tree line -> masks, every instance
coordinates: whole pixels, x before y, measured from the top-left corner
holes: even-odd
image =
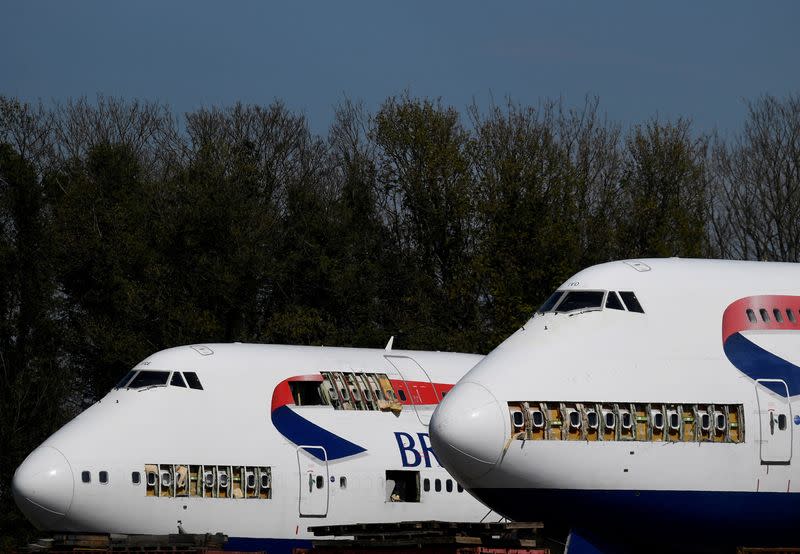
[[[8,536],[23,523],[11,500],[10,476],[28,452],[88,402],[103,395],[131,366],[156,350],[181,344],[226,341],[380,347],[394,334],[397,347],[486,353],[520,325],[555,287],[579,268],[617,258],[672,256],[798,261],[800,249],[800,96],[764,96],[751,101],[740,130],[728,138],[697,132],[688,119],[652,119],[625,127],[605,117],[595,97],[576,108],[555,100],[528,107],[511,101],[482,110],[473,105],[462,112],[437,100],[403,95],[386,99],[374,113],[348,98],[340,101],[326,136],[312,133],[306,118],[280,103],[203,108],[179,117],[157,102],[101,97],[46,106],[0,95],[0,508],[0,534]]]

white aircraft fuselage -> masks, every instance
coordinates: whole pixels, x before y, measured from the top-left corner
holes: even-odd
[[[704,260],[658,259],[606,263],[586,269],[569,278],[530,320],[467,373],[438,407],[431,423],[431,438],[441,462],[476,496],[499,513],[515,520],[544,520],[546,529],[572,530],[570,541],[604,552],[668,545],[673,541],[705,547],[732,545],[797,545],[800,541],[800,470],[794,455],[799,446],[800,404],[800,264]]]
[[[228,548],[237,550],[264,549],[276,554],[310,543],[307,526],[433,519],[477,522],[489,510],[465,492],[439,464],[429,445],[427,425],[434,407],[458,379],[482,358],[476,355],[341,348],[227,344],[179,347],[159,352],[139,363],[117,387],[50,437],[27,458],[14,474],[13,489],[18,506],[38,528],[52,531],[150,534],[223,532],[229,536]]]

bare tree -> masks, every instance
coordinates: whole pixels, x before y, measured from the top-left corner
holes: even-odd
[[[311,175],[321,164],[313,163],[326,154],[324,144],[319,138],[312,136],[304,116],[290,112],[282,102],[276,101],[268,106],[246,105],[239,103],[227,108],[202,109],[186,115],[187,131],[192,155],[196,157],[201,152],[206,157],[221,165],[226,173],[240,165],[244,158],[249,159],[257,176],[257,186],[261,195],[270,199],[280,207],[285,208],[286,196],[286,185],[311,179]]]
[[[43,106],[41,102],[34,105],[10,97],[0,96],[0,143],[8,144],[24,159],[32,162],[40,175],[48,168],[52,166],[55,151],[52,113]]]
[[[576,209],[577,239],[580,243],[582,257],[580,265],[591,265],[622,254],[615,246],[616,223],[620,216],[618,196],[624,169],[624,161],[621,146],[621,128],[618,123],[610,121],[599,109],[599,98],[587,96],[582,107],[566,109],[560,100],[553,108],[557,110],[556,127],[560,146],[568,163]]]
[[[800,190],[800,96],[790,95],[781,100],[769,94],[748,104],[748,117],[743,130],[728,145],[718,138],[713,151],[716,199],[714,203],[713,238],[721,254],[726,257],[748,259],[798,262],[800,258]]]
[[[377,146],[371,139],[371,135],[374,131],[374,121],[361,101],[354,101],[349,98],[345,98],[336,106],[334,120],[329,130],[328,141],[334,177],[339,183],[345,183],[353,180],[371,184],[372,192],[376,193],[376,182]]]
[[[102,144],[121,144],[129,147],[139,161],[146,176],[155,179],[165,179],[186,157],[186,146],[179,130],[177,120],[167,106],[156,102],[135,100],[129,101],[119,98],[98,95],[95,102],[91,103],[86,97],[68,100],[65,104],[58,104],[53,108],[54,126],[58,155],[62,160],[83,159],[92,148]]]

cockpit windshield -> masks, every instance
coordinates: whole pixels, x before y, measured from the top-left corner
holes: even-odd
[[[568,291],[555,308],[556,313],[569,312],[582,309],[598,309],[602,308],[605,291]]]
[[[203,390],[203,386],[195,372],[187,372],[151,370],[132,370],[122,378],[113,389],[140,389],[158,386],[167,386],[168,382],[171,387],[188,388],[198,390]]]
[[[166,385],[168,381],[170,373],[169,371],[151,371],[139,371],[133,380],[128,384],[128,388],[136,389],[151,386],[155,386]]]
[[[608,309],[641,313],[645,313],[635,294],[631,291],[579,290],[556,290],[536,312],[542,314],[548,312],[563,313],[574,312],[580,310],[602,310],[604,306]]]

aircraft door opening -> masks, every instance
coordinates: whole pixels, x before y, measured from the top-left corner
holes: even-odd
[[[329,505],[329,474],[326,450],[320,446],[297,446],[297,454],[299,473],[299,517],[327,517]]]
[[[791,460],[792,450],[792,417],[787,384],[782,380],[776,379],[757,379],[756,385],[760,426],[760,453],[762,463],[788,464]]]
[[[425,426],[429,425],[432,414],[440,399],[438,394],[427,372],[413,358],[406,356],[388,356],[384,357],[397,369],[406,385],[406,391],[420,421]]]

